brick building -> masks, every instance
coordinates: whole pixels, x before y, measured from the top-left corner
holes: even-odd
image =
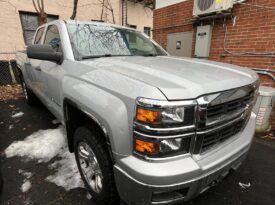
[[[221,13],[212,13],[198,17],[193,15],[194,0],[156,0],[156,9],[154,10],[153,33],[154,39],[165,48],[173,55],[196,57],[195,52],[196,42],[200,37],[197,32],[198,26],[210,25],[212,34],[210,42],[208,59],[218,61],[229,63],[251,68],[269,69],[275,71],[275,0],[241,0],[243,1],[233,0],[233,8]],[[275,87],[275,84],[270,77],[261,75],[262,84]],[[168,40],[182,38],[182,41],[170,42]],[[177,46],[183,46],[183,51],[177,50]],[[228,0],[215,0],[216,2],[230,1]],[[214,0],[206,0],[210,2],[214,3]],[[275,118],[273,122],[275,127]],[[176,45],[180,43],[184,45]]]

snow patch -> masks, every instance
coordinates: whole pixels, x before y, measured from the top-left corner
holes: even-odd
[[[55,129],[43,130],[34,133],[26,138],[22,141],[13,142],[5,151],[5,153],[8,158],[16,156],[24,157],[30,160],[38,160],[39,163],[48,162],[56,156],[56,160],[47,167],[50,169],[56,171],[53,175],[48,176],[45,180],[49,182],[54,183],[58,186],[64,187],[67,190],[73,189],[79,187],[84,187],[81,177],[79,173],[75,159],[74,154],[70,153],[68,149],[65,133],[63,126],[61,126]],[[24,186],[24,190],[27,190],[29,184],[27,182],[22,185],[22,191]],[[18,171],[22,173],[24,171]]]
[[[14,128],[14,125],[9,125],[8,129],[10,130]]]
[[[48,168],[56,170],[58,171],[54,174],[46,178],[47,181],[54,183],[58,186],[64,187],[67,191],[76,188],[80,187],[84,187],[81,177],[79,173],[77,165],[75,159],[74,154],[73,154],[69,152],[67,147],[66,147],[59,153],[58,157],[60,157],[60,160],[58,160],[51,164]]]
[[[32,173],[31,172],[27,172],[21,169],[19,169],[18,172],[20,174],[26,178],[26,179],[30,179],[32,177]]]
[[[19,112],[17,113],[12,115],[11,117],[14,118],[18,118],[23,116],[25,114],[23,112]]]
[[[251,185],[251,183],[247,183],[247,184],[239,182],[239,186],[243,189],[246,189],[250,187]]]
[[[30,180],[26,180],[22,185],[21,187],[21,191],[24,193],[30,190],[31,186],[31,184]]]
[[[5,153],[8,158],[18,156],[22,157],[26,157],[28,159],[37,159],[39,163],[43,162],[47,162],[51,160],[53,157],[57,156],[61,149],[66,146],[66,140],[64,128],[60,126],[59,128],[55,129],[45,130],[41,130],[37,132],[36,132],[24,139],[24,141],[17,141],[12,143],[5,151]]]
[[[27,172],[23,170],[19,169],[18,172],[20,174],[25,177],[24,182],[21,187],[21,191],[24,193],[28,191],[29,191],[32,186],[31,187],[31,183],[29,179],[32,177],[32,173],[31,172]]]

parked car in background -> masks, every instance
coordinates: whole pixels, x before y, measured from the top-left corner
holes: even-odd
[[[37,29],[32,45],[28,47],[26,52],[17,52],[16,57],[18,67],[21,74],[22,84],[27,101],[30,105],[34,103],[37,96],[66,128],[69,150],[75,153],[76,161],[83,180],[93,199],[103,204],[117,204],[118,196],[129,204],[173,204],[188,200],[203,192],[219,181],[233,169],[237,169],[245,158],[254,135],[255,125],[255,114],[251,112],[256,96],[259,84],[258,75],[251,70],[227,64],[197,59],[172,57],[156,43],[144,34],[129,28],[94,22],[64,21],[59,20],[41,26]]]

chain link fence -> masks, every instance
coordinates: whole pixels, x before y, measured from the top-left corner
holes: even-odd
[[[1,53],[0,51],[0,86],[5,85],[16,84],[20,82],[19,75],[15,59],[15,53]]]

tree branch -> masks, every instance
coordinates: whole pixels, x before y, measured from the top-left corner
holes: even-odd
[[[42,9],[40,4],[40,0],[37,0],[37,2],[40,13],[42,13]]]
[[[37,13],[39,13],[39,9],[38,11],[36,4],[34,0],[32,0],[33,4],[34,7]]]
[[[78,2],[78,0],[74,0],[73,12],[71,17],[69,18],[72,20],[74,20],[76,16],[77,12]]]
[[[105,0],[103,0],[102,5],[103,3],[101,13],[101,20],[103,20],[103,14],[104,10]]]
[[[44,0],[41,0],[42,10],[44,13]]]

